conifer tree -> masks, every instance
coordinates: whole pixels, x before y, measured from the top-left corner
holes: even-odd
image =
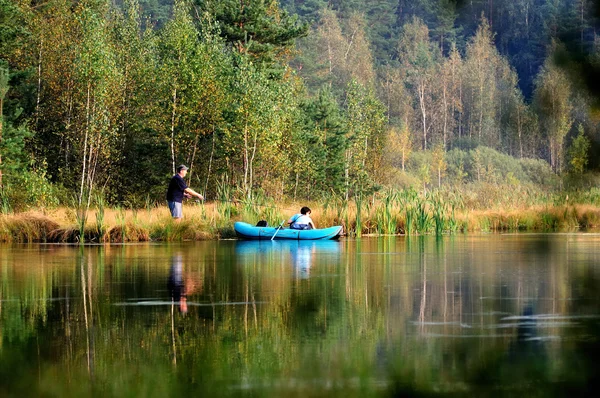
[[[258,64],[264,63],[270,65],[279,60],[287,58],[290,50],[296,39],[305,35],[308,30],[308,24],[299,22],[297,16],[291,16],[280,8],[277,0],[249,0],[241,2],[237,0],[216,0],[202,1],[196,0],[195,4],[203,11],[207,11],[218,23],[222,37],[229,43],[241,54],[248,54],[253,56]]]

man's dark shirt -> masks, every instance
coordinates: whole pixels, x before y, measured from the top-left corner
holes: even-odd
[[[183,179],[179,174],[175,174],[170,181],[167,193],[167,201],[177,202],[182,203],[184,195],[184,190],[188,188],[188,187]]]

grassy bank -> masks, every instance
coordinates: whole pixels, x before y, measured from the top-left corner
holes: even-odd
[[[599,196],[596,192],[567,195],[550,195],[505,188],[483,186],[479,194],[442,191],[423,194],[413,190],[390,191],[348,202],[335,198],[319,203],[294,203],[276,204],[266,199],[259,199],[252,201],[225,201],[202,204],[191,202],[184,205],[184,221],[174,224],[165,205],[143,209],[105,208],[101,203],[82,216],[73,209],[65,208],[0,215],[0,242],[83,242],[91,243],[225,239],[234,237],[233,222],[240,220],[255,223],[259,220],[267,220],[270,225],[278,225],[298,211],[301,206],[307,205],[313,209],[312,216],[318,226],[343,225],[346,234],[350,236],[403,234],[442,234],[474,232],[521,231],[587,231],[600,228],[600,206],[597,202]]]

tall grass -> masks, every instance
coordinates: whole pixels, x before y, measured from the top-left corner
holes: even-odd
[[[433,225],[429,207],[429,202],[425,200],[417,201],[416,208],[416,213],[415,211],[416,218],[415,222],[416,226],[416,232],[419,234],[426,234],[429,232]]]
[[[11,213],[11,209],[10,202],[8,197],[5,193],[3,188],[0,187],[0,214],[2,214],[6,215],[10,213]]]
[[[396,215],[396,208],[399,201],[399,195],[397,191],[387,191],[384,195],[380,206],[375,207],[374,213],[375,213],[376,232],[381,235],[384,234],[389,235],[396,234],[398,227],[398,223]]]
[[[309,203],[319,227],[343,225],[347,234],[358,237],[373,233],[383,235],[402,233],[406,235],[423,234],[434,234],[438,235],[460,231],[561,231],[588,230],[600,228],[600,207],[589,204],[539,205],[531,208],[506,210],[498,209],[472,210],[464,205],[462,196],[455,192],[436,191],[432,193],[424,194],[411,190],[385,191],[369,198],[349,203],[339,197],[332,197],[321,206],[317,203]],[[278,225],[289,216],[297,204],[277,204],[266,198],[257,198],[255,205],[227,202],[229,210],[225,210],[220,201],[198,205],[184,202],[184,218],[179,224],[173,221],[166,206],[149,206],[142,212],[122,207],[108,208],[102,198],[96,198],[95,207],[86,214],[86,221],[82,226],[82,218],[77,210],[65,208],[47,211],[45,215],[36,212],[0,215],[0,242],[132,242],[152,240],[171,241],[234,238],[233,223],[238,220],[253,221],[264,218],[271,225]]]
[[[218,218],[229,220],[236,212],[235,201],[233,195],[233,191],[230,185],[223,179],[217,186],[217,210],[220,217]]]
[[[355,220],[355,236],[359,238],[362,236],[362,230],[363,226],[362,219],[363,199],[363,196],[364,195],[360,194],[356,197],[355,202],[356,209]]]
[[[96,232],[102,242],[106,232],[105,217],[105,209],[106,205],[105,200],[103,195],[98,194],[96,197],[96,204],[97,208],[96,215]]]

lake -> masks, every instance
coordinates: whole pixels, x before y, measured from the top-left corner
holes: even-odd
[[[597,394],[600,324],[600,234],[491,234],[477,235],[372,238],[316,242],[259,242],[225,241],[84,246],[48,245],[0,245],[0,396],[248,396],[538,396],[593,395]]]

